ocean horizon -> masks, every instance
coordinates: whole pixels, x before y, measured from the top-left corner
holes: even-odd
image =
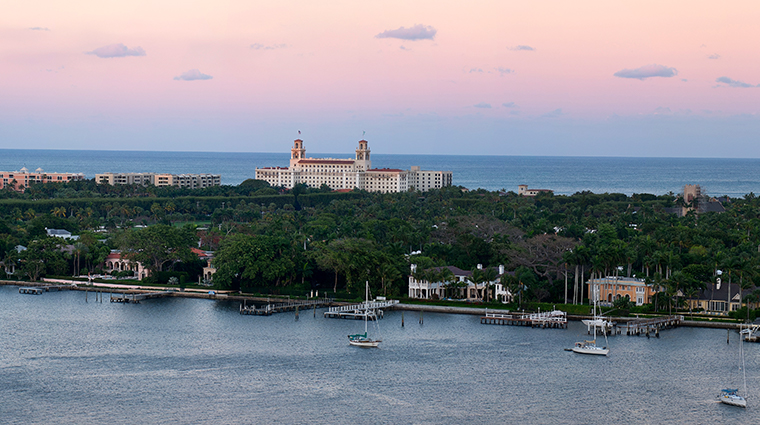
[[[424,154],[384,154],[372,153],[372,167],[408,169],[415,164],[426,170],[444,170],[453,172],[453,185],[476,189],[517,191],[517,184],[527,184],[530,188],[551,189],[557,194],[568,195],[583,191],[598,193],[650,193],[658,195],[681,192],[685,184],[699,184],[707,195],[740,197],[752,192],[760,192],[760,158],[698,158],[563,156],[464,155]],[[32,171],[38,168],[51,172],[65,172],[82,173],[89,179],[100,173],[109,172],[135,172],[204,173],[221,174],[222,185],[236,185],[247,179],[254,178],[256,167],[288,166],[290,152],[229,152],[30,149],[0,149],[0,171],[17,171],[24,167]],[[353,153],[309,153],[310,157],[353,158]]]

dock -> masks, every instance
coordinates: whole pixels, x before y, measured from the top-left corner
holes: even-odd
[[[567,313],[557,310],[546,312],[533,313],[513,312],[489,312],[486,310],[485,315],[480,318],[480,324],[506,325],[517,326],[526,326],[542,328],[567,329]]]
[[[332,299],[322,298],[323,299],[301,300],[296,300],[280,303],[269,303],[258,308],[254,305],[248,306],[244,304],[240,304],[240,314],[245,315],[255,315],[268,316],[277,313],[292,311],[296,311],[297,309],[306,310],[314,308],[319,308],[327,306],[332,303]]]
[[[43,288],[39,287],[20,287],[19,289],[19,293],[22,294],[27,294],[40,295],[44,292]]]
[[[358,320],[376,320],[383,317],[383,309],[391,308],[400,302],[397,300],[376,300],[358,304],[342,306],[331,307],[328,311],[324,312],[324,317],[327,318],[351,319]]]
[[[115,303],[139,303],[143,300],[155,298],[160,298],[174,293],[176,291],[159,291],[161,292],[156,292],[138,293],[134,292],[130,293],[123,293],[115,295],[112,294],[110,298],[110,302]]]
[[[633,335],[637,336],[642,335],[649,337],[651,332],[658,338],[660,329],[670,329],[678,326],[684,321],[684,316],[680,315],[674,315],[670,316],[666,316],[646,319],[634,319],[629,321],[623,325],[618,325],[618,334],[625,327],[625,334],[630,336]]]

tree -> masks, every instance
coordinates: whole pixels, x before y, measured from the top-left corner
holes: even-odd
[[[142,263],[151,273],[159,272],[167,262],[189,260],[194,258],[190,247],[196,243],[195,229],[191,226],[177,228],[162,224],[158,224],[136,230],[126,230],[117,237],[117,243],[122,252],[123,256],[133,261]]]

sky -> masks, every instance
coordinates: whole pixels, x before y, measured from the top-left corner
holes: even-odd
[[[294,138],[302,138],[308,153],[352,153],[361,138],[367,139],[373,152],[387,154],[437,154],[760,158],[760,1],[740,0],[727,3],[693,0],[617,2],[609,1],[348,0],[202,1],[4,0],[0,22],[0,148],[258,152],[288,152]]]

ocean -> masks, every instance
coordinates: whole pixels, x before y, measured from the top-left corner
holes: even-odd
[[[530,188],[551,189],[557,194],[569,195],[581,191],[590,191],[596,193],[649,193],[657,195],[682,192],[684,184],[699,184],[703,192],[711,196],[723,196],[740,197],[751,192],[760,193],[760,159],[688,158],[563,157],[541,156],[408,155],[372,153],[372,166],[378,168],[408,168],[417,164],[423,169],[453,171],[453,184],[472,189],[517,191],[518,184],[527,184]],[[96,173],[117,172],[212,173],[221,175],[222,184],[235,185],[255,176],[255,167],[288,166],[290,152],[276,153],[173,152],[139,151],[112,151],[0,149],[0,171],[15,171],[25,167],[32,171],[39,168],[49,172],[80,172],[93,179]],[[314,157],[351,158],[352,154],[307,154]]]
[[[271,316],[240,316],[237,302],[178,298],[146,300],[139,304],[120,304],[96,301],[92,293],[66,291],[22,296],[14,286],[0,286],[0,422],[7,424],[342,424],[487,424],[506,423],[537,424],[758,423],[757,405],[760,386],[760,344],[744,343],[748,392],[744,392],[737,332],[730,332],[731,344],[726,344],[727,330],[684,327],[662,331],[660,339],[620,335],[609,338],[610,356],[584,356],[563,350],[588,337],[583,323],[571,322],[566,330],[479,324],[479,316],[425,313],[421,324],[418,313],[406,311],[403,328],[401,311],[390,311],[369,331],[383,340],[379,349],[351,347],[345,335],[363,331],[363,322],[323,318],[323,310],[282,313]],[[720,404],[715,397],[721,388],[739,388],[751,404],[747,410]]]

